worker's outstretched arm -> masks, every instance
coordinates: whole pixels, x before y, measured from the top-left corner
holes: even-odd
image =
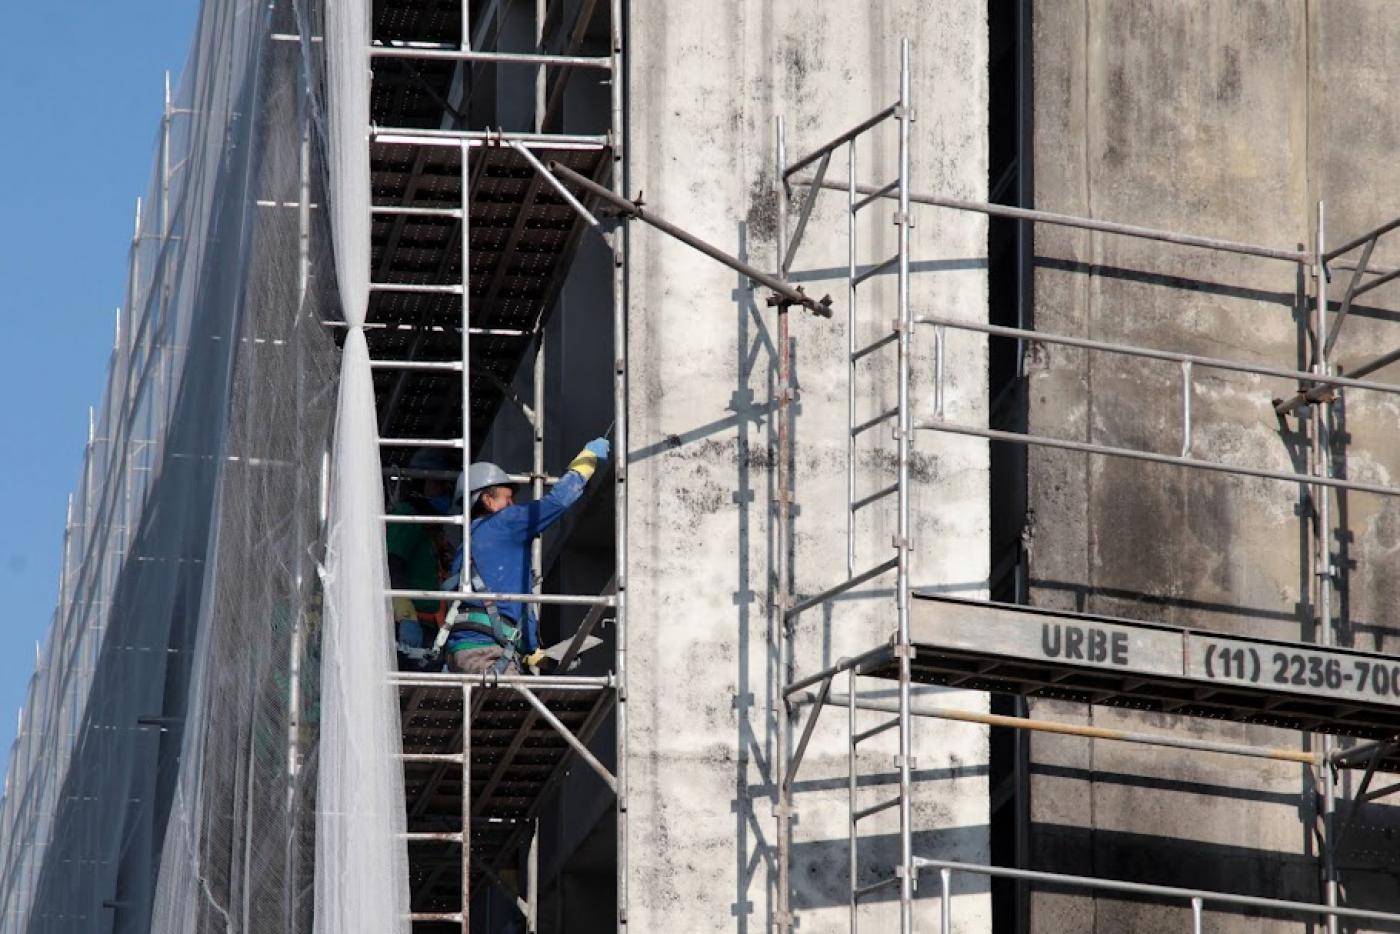
[[[537,536],[561,519],[565,512],[579,500],[588,481],[610,456],[610,443],[605,439],[599,438],[589,442],[570,464],[567,470],[548,495],[539,500],[513,508],[510,512],[520,511],[526,537]]]

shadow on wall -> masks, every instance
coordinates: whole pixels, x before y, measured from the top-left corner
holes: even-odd
[[[1307,854],[1211,843],[1145,834],[1064,825],[1036,824],[1030,869],[1106,877],[1124,881],[1210,890],[1248,896],[1319,901],[1317,857]],[[1381,866],[1376,859],[1362,859],[1348,846],[1338,855],[1349,907],[1392,910],[1398,890],[1394,869]],[[1112,900],[1160,903],[1160,898],[1113,893]],[[1297,919],[1293,914],[1239,910],[1239,914]],[[1400,808],[1387,807],[1389,822],[1395,824]],[[1073,891],[1072,887],[1036,887],[1043,891]]]
[[[773,503],[775,476],[771,468],[776,439],[771,402],[756,402],[755,377],[763,381],[764,400],[772,400],[776,350],[746,276],[738,275],[734,292],[736,337],[735,390],[729,404],[731,415],[673,440],[676,444],[733,427],[736,440],[734,502],[737,530],[735,607],[737,628],[736,682],[735,840],[735,931],[745,934],[756,911],[751,899],[761,866],[767,880],[755,930],[766,931],[776,906],[771,880],[776,879],[775,842],[768,835],[760,815],[768,813],[763,802],[777,803],[775,755],[778,723],[771,715],[764,717],[762,733],[755,729],[753,717],[756,710],[772,710],[777,696],[770,693],[759,706],[750,664],[754,627],[759,626],[768,649],[763,677],[766,690],[771,692],[781,670],[772,614],[761,608],[772,606],[774,580],[769,576],[759,597],[751,573],[755,494],[750,466],[761,465],[768,486],[762,502]],[[772,518],[759,531],[766,545],[762,566],[772,568],[775,555]],[[739,223],[737,256],[748,260],[748,224]],[[751,769],[765,778],[760,791],[749,781]]]
[[[1035,268],[1139,283],[1177,290],[1196,292],[1293,308],[1298,303],[1297,291],[1280,291],[1233,286],[1206,280],[1168,274],[1146,272],[1140,269],[1094,264],[1081,261],[1042,256],[1036,256]],[[1400,321],[1400,311],[1369,305],[1354,304],[1348,314],[1362,318],[1390,322]],[[1339,307],[1339,303],[1332,301],[1333,310]]]
[[[793,909],[797,911],[847,906],[849,902],[848,875],[849,844],[846,838],[796,843],[793,850],[793,865],[802,867],[811,875],[794,894]],[[985,849],[986,825],[914,830],[913,847],[916,854],[954,860]],[[889,867],[899,863],[900,843],[898,832],[877,834],[862,833],[859,840],[860,885],[869,885],[889,875]],[[989,878],[970,874],[954,875],[953,894],[985,894],[990,891]],[[941,894],[937,871],[923,873],[915,890],[915,900],[938,899]],[[861,904],[898,902],[898,888],[887,886],[862,898]]]

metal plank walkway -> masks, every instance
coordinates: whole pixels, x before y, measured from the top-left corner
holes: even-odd
[[[923,683],[1249,723],[1384,741],[1400,734],[1400,657],[1292,642],[1257,639],[1123,619],[918,594],[912,601],[913,678]],[[895,678],[899,667],[890,652],[861,665],[861,674]],[[1386,761],[1381,768],[1400,770],[1400,761]]]
[[[499,875],[514,876],[516,854],[532,834],[534,821],[551,792],[572,766],[579,764],[567,740],[512,687],[471,687],[470,754],[472,886],[498,881]],[[404,762],[408,829],[410,836],[412,910],[417,913],[460,911],[462,860],[458,836],[462,826],[462,769],[460,763],[410,760]],[[460,755],[463,750],[463,692],[458,684],[401,686],[403,750],[406,755]],[[532,692],[575,737],[586,744],[605,721],[614,701],[614,690],[606,687],[562,689],[538,688]],[[432,922],[418,922],[414,930],[434,930]],[[432,834],[444,834],[445,840],[429,839]],[[454,923],[443,930],[459,930]]]

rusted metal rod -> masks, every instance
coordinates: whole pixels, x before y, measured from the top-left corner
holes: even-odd
[[[806,308],[821,317],[831,317],[830,295],[818,300],[807,295],[799,288],[790,287],[775,277],[735,257],[644,209],[641,203],[628,200],[559,163],[552,161],[548,163],[549,170],[614,208],[624,218],[640,220],[740,273],[775,293],[776,302],[770,298],[770,303],[796,305]]]
[[[1320,754],[1293,749],[1267,747],[1193,739],[1170,735],[1156,734],[1001,715],[916,703],[910,711],[917,716],[1048,733],[1195,750],[1320,766],[1323,760]],[[855,706],[860,709],[883,712],[898,712],[895,700],[856,697]],[[823,699],[824,704],[843,707],[850,702],[847,693],[829,693]],[[789,699],[792,704],[815,703],[821,695],[817,692],[807,690]]]

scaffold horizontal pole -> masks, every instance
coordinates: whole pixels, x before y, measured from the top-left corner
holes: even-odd
[[[1042,436],[974,427],[937,420],[917,423],[914,428],[982,438],[986,440],[1055,448],[1089,454],[1120,457],[1148,462],[1306,485],[1318,485],[1384,496],[1400,496],[1400,488],[1320,476],[1231,465],[1185,457],[1091,443],[1049,438]]]
[[[1047,333],[1034,330],[966,321],[937,316],[921,316],[915,319],[915,324],[944,327],[1035,342],[1060,345],[1178,363],[1188,363],[1206,368],[1245,373],[1290,380],[1400,395],[1400,385],[1369,381],[1354,377],[1336,376],[1177,352],[1159,350],[1092,339]]]
[[[438,130],[403,127],[371,127],[371,143],[391,145],[460,147],[464,144],[473,148],[489,146],[505,146],[512,140],[533,149],[552,150],[603,150],[609,145],[608,136],[590,135],[550,134],[496,130]]]
[[[371,360],[370,369],[408,371],[441,372],[453,373],[462,371],[464,365],[459,361],[388,360]]]
[[[882,645],[854,657],[841,659],[836,664],[794,681],[782,689],[783,697],[787,698],[820,681],[828,679],[840,671],[851,670],[859,671],[864,665],[877,659],[886,659],[892,654],[892,648],[888,645]]]
[[[391,597],[432,600],[456,600],[465,599],[472,601],[515,602],[528,604],[590,606],[595,605],[614,606],[616,601],[613,595],[582,595],[482,592],[471,592],[419,589],[391,589],[386,592]]]
[[[615,681],[611,676],[497,675],[493,673],[471,674],[444,672],[391,672],[388,677],[390,683],[397,686],[440,688],[458,688],[469,686],[473,688],[492,687],[510,688],[518,685],[538,689],[578,691],[595,691],[615,687]]]
[[[795,173],[810,165],[840,146],[854,139],[895,114],[899,107],[898,103],[889,106],[787,166],[783,172],[783,180],[787,180]],[[839,190],[846,190],[843,184]]]
[[[1280,249],[1237,241],[1186,234],[1139,226],[1099,220],[1039,210],[1027,209],[921,193],[910,193],[909,200],[916,203],[994,216],[1074,228],[1253,256],[1289,262],[1304,266],[1311,266],[1311,254],[1305,251]],[[894,198],[897,194],[869,184],[857,184],[856,191],[860,194]],[[821,187],[838,191],[847,191],[847,183],[839,180],[824,180]],[[793,180],[794,185],[810,184],[810,180]]]
[[[430,525],[459,525],[463,524],[463,517],[457,514],[439,515],[397,514],[384,514],[380,520],[387,524]]]
[[[790,619],[805,611],[852,589],[872,579],[895,569],[899,563],[895,557],[886,561],[835,585],[819,593],[795,602],[785,613],[785,618]]]
[[[464,445],[462,439],[397,438],[380,438],[377,443],[381,447],[412,447],[458,449],[462,449]]]
[[[1369,241],[1374,240],[1400,226],[1400,217],[1396,217],[1351,239],[1340,246],[1328,251],[1323,254],[1324,261],[1329,262],[1363,245]]]
[[[428,207],[417,207],[398,205],[373,205],[370,210],[372,215],[378,215],[420,217],[427,217],[447,219],[459,219],[463,216],[460,208]]]
[[[1017,869],[926,858],[915,856],[915,864],[918,869],[934,869],[988,876],[1009,878],[1132,894],[1181,899],[1189,904],[1192,899],[1200,899],[1204,904],[1227,905],[1322,916],[1400,923],[1400,914],[1263,897],[1242,895],[1215,891],[1156,885],[1032,870]]]
[[[479,62],[509,65],[524,65],[554,67],[572,67],[589,68],[611,71],[611,57],[575,56],[526,53],[515,53],[463,50],[455,48],[371,45],[370,50],[371,57],[380,60],[403,59],[428,61]]]

